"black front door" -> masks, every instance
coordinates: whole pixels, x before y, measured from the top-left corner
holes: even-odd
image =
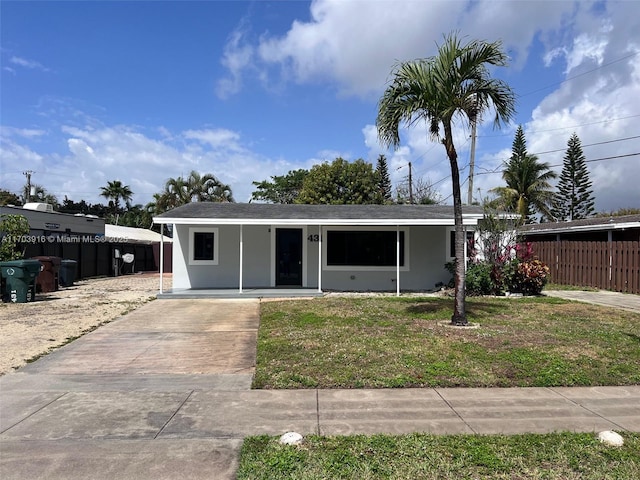
[[[302,286],[302,229],[277,228],[276,231],[276,286]]]

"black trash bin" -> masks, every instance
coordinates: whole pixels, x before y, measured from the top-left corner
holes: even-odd
[[[31,259],[39,260],[42,264],[42,268],[40,273],[36,279],[36,291],[44,293],[52,292],[58,290],[59,280],[59,270],[62,258],[53,256],[38,256]]]
[[[29,259],[0,262],[0,274],[6,279],[6,283],[3,301],[15,303],[26,303],[35,300],[35,280],[41,270],[42,265],[40,261]]]
[[[59,285],[64,287],[68,287],[73,285],[76,277],[77,261],[69,259],[63,259],[61,261],[59,273]]]

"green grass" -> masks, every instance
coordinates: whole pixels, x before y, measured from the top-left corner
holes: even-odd
[[[439,479],[443,480],[474,479],[526,479],[569,480],[640,479],[640,434],[624,434],[625,446],[618,448],[607,447],[597,441],[594,434],[556,433],[543,435],[535,434],[507,436],[490,436],[468,435],[440,436],[417,434],[398,436],[381,435],[367,436],[329,437],[309,436],[300,446],[284,446],[279,444],[276,438],[261,436],[246,438],[242,447],[237,478],[241,480],[276,479],[310,480],[315,479]]]
[[[451,318],[453,300],[446,298],[410,298],[376,297],[351,298],[327,297],[318,299],[262,303],[262,307],[254,388],[330,388],[552,386],[629,385],[640,383],[640,314],[553,298],[470,298],[467,305],[469,321],[480,323],[481,328],[474,330],[451,329],[438,324]]]

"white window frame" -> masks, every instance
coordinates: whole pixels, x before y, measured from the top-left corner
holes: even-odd
[[[189,227],[189,265],[218,265],[219,261],[219,229],[216,227]],[[214,243],[213,250],[214,260],[194,260],[194,241],[195,233],[214,233]]]
[[[327,260],[328,236],[327,232],[340,230],[345,231],[389,231],[394,232],[399,231],[404,232],[404,265],[400,267],[400,271],[410,271],[410,227],[402,227],[398,228],[394,227],[376,226],[331,226],[322,228],[323,239],[322,244],[322,268],[326,271],[385,271],[397,272],[397,265],[389,266],[354,266],[342,265],[336,266],[332,265],[328,265]]]

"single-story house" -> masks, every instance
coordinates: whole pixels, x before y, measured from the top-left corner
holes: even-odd
[[[453,259],[454,212],[452,206],[416,205],[308,205],[193,202],[154,217],[154,223],[170,225],[173,230],[173,287],[169,293],[183,293],[196,290],[233,290],[239,294],[250,294],[254,289],[269,290],[275,295],[281,288],[311,291],[320,294],[324,291],[394,291],[399,295],[401,291],[428,291],[436,288],[436,284],[449,282],[451,276],[445,268],[445,263]],[[482,207],[470,206],[463,209],[463,223],[470,236],[483,215]]]

